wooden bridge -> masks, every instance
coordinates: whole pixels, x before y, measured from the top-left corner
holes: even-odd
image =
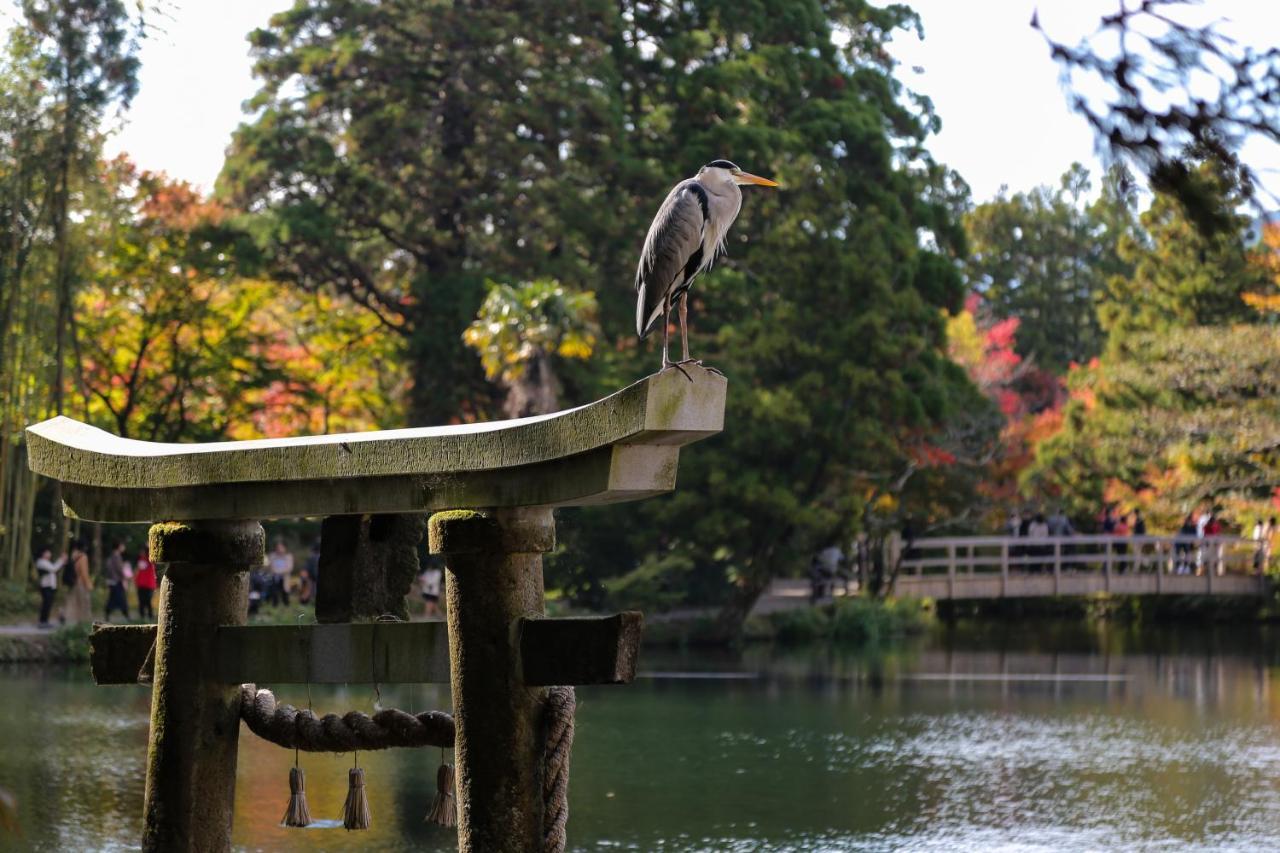
[[[905,544],[894,592],[897,596],[943,599],[980,599],[1109,593],[1131,595],[1259,595],[1266,591],[1265,577],[1256,570],[1257,542],[1232,537],[1078,535],[1065,537],[972,537],[924,538]]]
[[[893,593],[900,597],[964,600],[1088,595],[1102,593],[1122,595],[1263,595],[1268,589],[1266,578],[1255,567],[1258,543],[1234,537],[1076,535],[1065,537],[928,537],[890,547],[890,564],[901,559]],[[798,579],[777,579],[752,611],[759,614],[805,606],[812,600],[810,581]],[[859,571],[854,565],[847,585],[837,578],[833,595],[849,595],[859,589]]]

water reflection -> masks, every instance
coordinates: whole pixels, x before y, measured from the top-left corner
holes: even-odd
[[[1080,849],[1276,849],[1280,842],[1280,742],[1275,689],[1280,643],[1270,632],[1108,629],[1039,625],[1035,630],[962,626],[883,652],[751,648],[739,656],[646,654],[646,676],[630,687],[581,689],[571,791],[571,840],[574,850],[721,851]],[[0,726],[32,736],[8,739],[0,752],[0,782],[19,794],[29,849],[126,849],[136,846],[146,734],[147,693],[129,688],[93,688],[80,674],[6,668]],[[452,834],[426,825],[438,750],[361,754],[375,828],[355,835],[339,829],[284,830],[277,825],[287,800],[287,773],[294,757],[242,731],[234,844],[240,850],[450,850]],[[335,819],[340,814],[351,756],[301,756],[313,816]],[[447,690],[420,686],[383,689],[384,703],[411,708],[448,707]],[[368,688],[311,691],[316,710],[369,709],[374,699]],[[280,691],[286,701],[306,705],[305,689]]]

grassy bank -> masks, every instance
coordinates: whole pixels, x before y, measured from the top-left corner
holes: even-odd
[[[0,663],[36,662],[41,663],[70,663],[87,661],[89,654],[88,636],[91,626],[87,624],[66,626],[55,630],[38,634],[0,635]]]
[[[926,600],[902,599],[883,600],[855,597],[841,599],[811,607],[776,612],[767,616],[754,618],[745,627],[745,639],[749,641],[772,641],[784,644],[799,644],[820,641],[852,645],[872,645],[899,637],[923,632],[934,621],[933,603]]]
[[[852,645],[871,645],[897,637],[923,632],[934,620],[932,602],[916,600],[874,600],[859,598],[850,598],[751,618],[746,622],[741,637],[724,637],[714,611],[678,618],[646,618],[644,645],[658,647],[687,646],[729,646],[744,642],[774,642],[785,645],[824,642]]]
[[[1156,595],[1142,596],[1100,593],[1090,596],[1025,598],[964,601],[938,601],[937,614],[942,620],[971,619],[1016,620],[1034,618],[1109,620],[1138,623],[1147,622],[1245,622],[1256,623],[1280,621],[1280,604],[1272,597],[1186,595],[1182,596]]]

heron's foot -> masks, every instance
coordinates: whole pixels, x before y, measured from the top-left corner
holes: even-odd
[[[684,365],[694,365],[720,376],[724,377],[726,375],[717,368],[705,365],[701,359],[686,358],[672,364],[677,366]]]
[[[693,382],[692,376],[681,366],[690,362],[685,361],[679,362],[666,362],[663,366],[662,371],[673,368],[677,370],[683,374],[688,381]]]

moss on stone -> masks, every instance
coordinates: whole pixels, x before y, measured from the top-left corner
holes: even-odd
[[[496,551],[500,532],[496,520],[482,513],[469,510],[449,510],[433,514],[429,519],[428,530],[429,549],[432,554],[452,554],[483,553]]]
[[[261,564],[265,554],[265,534],[259,522],[227,521],[201,521],[179,522],[168,521],[152,525],[148,534],[150,556],[156,563],[193,563],[241,568]]]
[[[555,544],[555,527],[550,508],[534,506],[496,509],[489,513],[480,513],[469,511],[450,511],[433,514],[429,523],[429,546],[432,554],[443,554],[544,553],[553,549]]]

